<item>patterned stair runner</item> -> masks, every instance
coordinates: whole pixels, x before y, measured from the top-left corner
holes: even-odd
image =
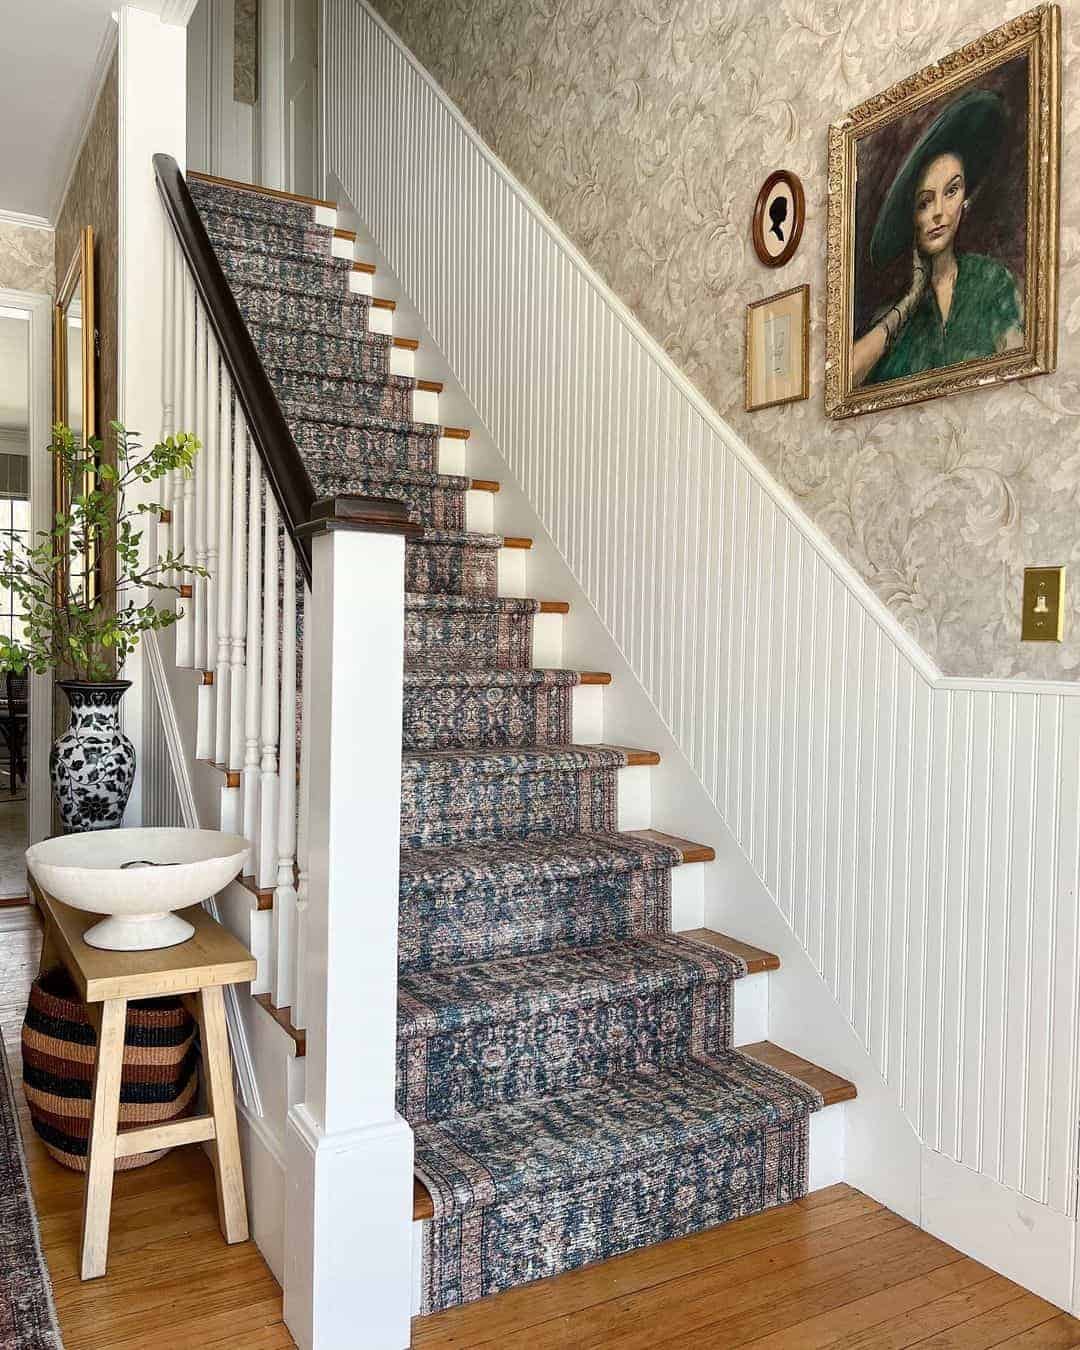
[[[307,206],[193,180],[189,185],[318,493],[358,492],[402,500],[424,532],[406,543],[406,671],[404,692],[399,956],[398,1107],[416,1128],[416,1171],[432,1196],[435,1215],[426,1228],[423,1312],[436,1311],[645,1245],[691,1233],[796,1197],[807,1190],[807,1115],[823,1104],[817,1092],[733,1049],[733,987],[747,968],[738,956],[671,931],[671,871],[682,859],[677,849],[617,831],[617,776],[629,761],[621,748],[571,744],[575,671],[534,669],[531,642],[538,602],[498,595],[499,535],[468,531],[465,510],[469,479],[439,473],[439,426],[413,421],[414,379],[390,374],[391,339],[368,331],[370,298],[349,293],[350,264],[331,256],[333,234]]]

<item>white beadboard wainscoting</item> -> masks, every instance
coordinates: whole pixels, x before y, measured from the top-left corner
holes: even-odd
[[[739,921],[739,937],[779,947],[786,961],[772,1002],[771,1035],[857,1079],[864,1121],[849,1179],[1064,1306],[1072,1306],[1078,1134],[1080,703],[1075,686],[946,679],[679,372],[363,0],[323,0],[324,192],[347,198],[482,424],[470,445],[470,472],[488,437],[505,461],[503,498],[519,490],[540,524],[537,564],[547,535],[573,580],[567,634],[586,632],[617,677],[604,707],[606,740],[641,727],[640,717],[620,721],[620,707],[647,708],[672,767],[661,794],[672,831],[708,830],[720,856],[705,904],[714,927]]]

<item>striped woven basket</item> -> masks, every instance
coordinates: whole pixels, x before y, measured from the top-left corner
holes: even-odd
[[[33,982],[22,1031],[23,1084],[33,1126],[50,1154],[67,1167],[85,1172],[97,1038],[84,1003],[80,1001],[63,969],[46,972]],[[198,1082],[198,1055],[193,1018],[176,998],[128,1003],[119,1118],[120,1128],[164,1123],[187,1115],[195,1104]],[[168,1148],[115,1160],[116,1170],[142,1167],[166,1155]]]

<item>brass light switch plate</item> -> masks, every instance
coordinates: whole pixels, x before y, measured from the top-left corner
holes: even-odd
[[[1038,567],[1025,569],[1022,615],[1022,641],[1062,641],[1064,613],[1063,599],[1065,567]]]

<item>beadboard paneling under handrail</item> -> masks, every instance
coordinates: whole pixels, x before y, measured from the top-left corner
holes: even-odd
[[[1078,1100],[1080,702],[1076,686],[946,679],[686,381],[363,0],[325,0],[323,42],[325,167],[344,187],[563,556],[926,1147],[1061,1214],[1074,1214]]]

